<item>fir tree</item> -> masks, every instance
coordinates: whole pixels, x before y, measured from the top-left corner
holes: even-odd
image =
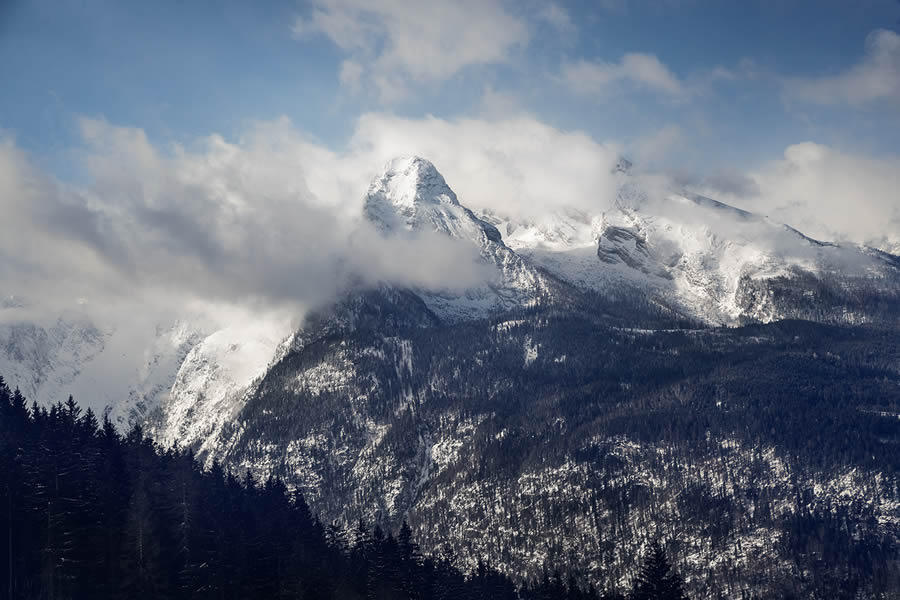
[[[632,591],[629,597],[630,600],[689,600],[683,589],[683,582],[680,576],[672,570],[664,551],[659,543],[654,543],[646,559],[643,568],[634,583]]]

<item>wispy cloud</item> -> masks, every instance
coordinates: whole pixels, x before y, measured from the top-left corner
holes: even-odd
[[[842,72],[829,76],[790,78],[785,80],[785,94],[788,99],[824,105],[842,105],[859,106],[879,101],[893,102],[896,106],[900,106],[900,35],[892,31],[881,29],[870,33],[866,40],[864,57],[856,64]]]
[[[292,27],[295,36],[301,39],[323,34],[348,55],[351,67],[342,67],[341,81],[353,87],[364,72],[367,76],[364,82],[376,86],[382,98],[389,101],[403,95],[406,89],[412,84],[442,81],[471,66],[506,62],[514,48],[527,44],[530,34],[526,21],[506,10],[502,2],[491,0],[463,0],[420,3],[413,5],[401,0],[315,0],[311,14],[297,17]],[[553,15],[559,21],[564,13],[558,12]]]
[[[895,251],[900,250],[900,207],[896,200],[900,182],[900,157],[878,157],[848,153],[832,147],[811,142],[804,142],[786,147],[783,157],[754,171],[710,179],[699,191],[794,226],[812,236],[823,239],[863,243]]]
[[[629,145],[630,155],[643,167],[656,164],[667,157],[686,142],[686,133],[680,125],[670,123],[644,137],[639,138]]]
[[[664,95],[676,99],[685,99],[689,94],[689,90],[675,74],[653,54],[639,53],[627,53],[618,62],[588,61],[582,60],[564,65],[562,69],[562,80],[575,92],[588,95],[604,95],[620,89],[624,85],[630,85]]]
[[[555,2],[548,2],[538,11],[538,18],[549,24],[562,33],[570,33],[575,31],[575,27],[569,12],[562,6]]]

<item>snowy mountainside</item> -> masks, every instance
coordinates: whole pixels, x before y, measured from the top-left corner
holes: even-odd
[[[795,287],[798,296],[822,296],[824,288],[849,294],[848,306],[836,307],[836,318],[859,322],[882,319],[882,315],[869,314],[852,296],[877,294],[900,299],[900,269],[894,257],[863,247],[819,242],[786,225],[683,190],[660,190],[654,185],[643,185],[640,179],[625,171],[617,173],[619,186],[614,208],[595,213],[563,208],[537,219],[522,221],[488,213],[483,216],[499,229],[506,244],[520,255],[577,286],[609,294],[648,294],[686,315],[714,324],[732,324],[749,320],[767,322],[785,318],[817,318],[813,310],[776,296],[771,288]],[[895,322],[898,315],[889,315]]]
[[[118,396],[108,397],[107,404],[111,409],[110,417],[120,428],[125,429],[133,424],[145,422],[165,401],[173,385],[174,375],[178,371],[191,350],[203,337],[203,333],[186,323],[179,321],[170,326],[160,326],[156,328],[156,335],[143,351],[139,359],[136,377],[131,379],[123,378],[122,385],[128,388],[127,401]]]
[[[108,410],[112,421],[124,428],[143,420],[157,408],[172,386],[174,376],[188,352],[203,335],[182,321],[167,325],[147,325],[137,331],[111,323],[99,324],[83,310],[69,310],[52,317],[37,306],[25,303],[7,303],[2,310],[0,325],[0,372],[12,387],[18,386],[27,397],[45,405],[65,400],[70,394],[99,415]]]
[[[434,165],[425,159],[413,156],[397,158],[387,163],[382,174],[374,179],[365,197],[364,216],[386,236],[402,235],[417,232],[436,232],[475,245],[483,261],[495,269],[496,279],[461,293],[436,290],[419,290],[420,295],[434,312],[443,319],[460,320],[483,317],[493,312],[537,304],[553,294],[558,283],[532,267],[503,243],[500,234],[494,226],[478,217],[468,208],[462,205]]]
[[[164,445],[178,444],[204,449],[217,439],[223,426],[231,420],[240,409],[246,393],[251,390],[254,381],[265,373],[282,344],[288,343],[286,332],[280,323],[264,320],[260,320],[221,329],[197,341],[180,363],[170,387],[150,422],[153,436]]]
[[[790,228],[712,200],[681,191],[662,194],[633,174],[630,163],[622,160],[615,170],[620,189],[614,208],[600,213],[564,208],[531,220],[513,220],[489,213],[478,216],[463,205],[432,163],[416,156],[391,160],[365,194],[363,214],[386,237],[433,231],[474,246],[496,276],[486,283],[464,291],[412,290],[440,322],[460,322],[527,307],[585,305],[578,290],[587,290],[627,303],[637,296],[689,318],[713,324],[775,320],[790,317],[847,322],[896,321],[900,258],[872,249],[819,243]],[[27,307],[6,299],[0,326],[0,367],[8,380],[33,398],[45,403],[72,394],[87,399],[98,412],[110,406],[112,418],[121,426],[153,416],[154,430],[169,443],[191,430],[190,444],[219,427],[267,366],[303,338],[302,330],[278,350],[277,338],[287,338],[287,331],[271,332],[263,322],[242,326],[241,340],[224,344],[232,327],[219,332],[181,322],[153,327],[137,336],[111,323],[98,325],[76,309],[53,319],[29,320]]]
[[[900,540],[900,503],[894,487],[891,442],[900,439],[900,422],[883,420],[884,408],[859,410],[841,394],[850,379],[861,401],[890,403],[900,401],[900,350],[889,338],[809,324],[788,323],[733,330],[655,330],[610,328],[585,315],[530,310],[467,323],[440,324],[413,294],[387,289],[359,295],[339,306],[266,372],[215,442],[201,447],[201,459],[219,458],[239,471],[250,469],[259,479],[275,473],[304,491],[325,521],[337,520],[350,526],[362,518],[396,528],[405,517],[430,552],[450,545],[465,568],[481,555],[513,576],[538,576],[544,569],[566,563],[589,575],[613,564],[614,581],[594,581],[607,589],[628,582],[635,566],[621,558],[639,552],[663,530],[693,591],[729,599],[762,589],[776,595],[780,585],[798,578],[798,569],[817,570],[815,555],[793,550],[807,542],[801,526],[810,515],[841,513],[856,541],[821,539],[848,558],[883,539]],[[828,522],[828,537],[844,526]]]
[[[156,324],[135,319],[129,323],[110,321],[101,326],[85,311],[69,310],[59,316],[19,302],[7,302],[2,309],[0,324],[0,373],[12,387],[18,386],[26,397],[45,405],[65,400],[70,394],[99,415],[105,413],[123,431],[135,424],[147,424],[161,442],[168,444],[178,441],[194,443],[209,431],[228,417],[227,403],[238,399],[242,391],[265,370],[288,331],[263,318],[208,332],[196,325],[180,320],[167,324]],[[211,424],[192,421],[194,414],[213,419]],[[196,430],[188,431],[187,421]]]
[[[69,395],[69,388],[82,373],[83,365],[96,357],[103,349],[110,335],[110,331],[103,331],[81,315],[70,314],[47,323],[35,323],[25,317],[20,319],[17,313],[25,312],[24,307],[8,306],[3,309],[3,321],[0,327],[0,371],[10,386],[19,387],[28,398],[64,400],[63,394]]]
[[[896,313],[897,258],[874,250],[823,243],[767,219],[687,192],[653,196],[623,166],[617,206],[602,214],[566,209],[526,222],[474,214],[462,204],[430,162],[415,157],[393,160],[369,188],[363,213],[386,236],[434,231],[473,244],[499,275],[494,285],[454,295],[384,286],[354,292],[308,317],[300,329],[279,346],[265,371],[221,405],[186,397],[178,438],[194,446],[207,464],[214,458],[263,478],[274,473],[305,492],[324,520],[352,525],[359,517],[394,527],[407,518],[429,552],[450,545],[465,568],[479,555],[516,577],[532,577],[563,563],[590,577],[613,564],[613,579],[594,582],[606,589],[621,588],[635,568],[621,557],[639,554],[653,538],[665,537],[693,592],[721,598],[821,592],[835,572],[859,570],[851,558],[887,540],[900,543],[899,516],[891,444],[900,439],[897,424],[882,419],[900,399],[900,355],[891,330],[849,329],[790,321],[730,329],[681,329],[680,314],[707,323],[765,323],[795,316],[823,322],[890,324]],[[874,588],[870,574],[859,571],[861,598]],[[815,547],[834,547],[831,563],[818,562]],[[843,525],[829,520],[831,514],[843,514]],[[811,447],[829,457],[808,456]],[[867,437],[861,445],[849,430]]]

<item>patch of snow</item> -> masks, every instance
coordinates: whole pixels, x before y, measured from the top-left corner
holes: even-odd
[[[530,336],[526,336],[523,344],[524,358],[524,366],[528,368],[538,357],[540,344],[534,344]]]

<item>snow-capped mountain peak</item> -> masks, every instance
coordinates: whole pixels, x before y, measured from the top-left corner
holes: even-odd
[[[452,204],[459,204],[456,195],[450,188],[443,177],[431,162],[419,156],[406,156],[395,158],[388,162],[381,177],[372,183],[371,190],[384,186],[389,191],[391,202],[398,207],[411,207],[418,203],[435,203],[446,202]]]
[[[475,246],[486,264],[497,268],[496,281],[460,293],[450,292],[420,291],[430,309],[443,318],[456,321],[482,316],[495,310],[534,304],[546,290],[542,277],[503,243],[500,233],[494,225],[478,217],[458,200],[456,195],[432,163],[424,158],[413,156],[396,158],[387,163],[382,173],[373,180],[365,198],[364,215],[383,235],[390,236],[408,234],[442,234]]]
[[[480,245],[486,242],[502,243],[500,234],[495,227],[479,218],[470,210],[461,204],[443,177],[431,162],[418,156],[407,156],[393,159],[386,164],[381,175],[377,176],[370,185],[365,199],[364,216],[385,234],[395,234],[400,231],[433,232],[446,234],[454,238],[470,241]]]
[[[408,156],[393,159],[386,164],[382,173],[373,180],[368,190],[364,208],[365,216],[384,232],[393,232],[399,229],[418,229],[425,225],[434,225],[435,229],[453,233],[441,222],[465,212],[455,194],[432,163],[418,156]]]

